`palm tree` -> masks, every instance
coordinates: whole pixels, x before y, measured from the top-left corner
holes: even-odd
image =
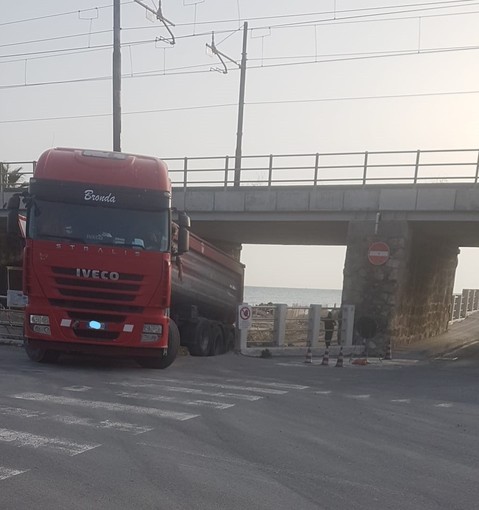
[[[20,167],[13,169],[10,168],[10,164],[0,162],[0,189],[23,189],[27,187],[28,183],[24,182],[24,177],[22,173],[23,167]]]

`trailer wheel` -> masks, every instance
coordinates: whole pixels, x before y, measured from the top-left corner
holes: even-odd
[[[27,339],[25,342],[25,349],[26,353],[30,360],[39,363],[53,363],[57,362],[60,356],[60,351],[49,350],[38,348],[32,347]]]
[[[212,330],[210,321],[201,317],[196,324],[194,338],[194,342],[189,344],[188,347],[189,351],[192,356],[209,356],[212,346]]]
[[[212,340],[211,351],[211,355],[214,356],[223,354],[226,352],[225,345],[225,341],[224,337],[223,330],[220,325],[217,324],[212,326],[212,331],[211,336]]]
[[[168,348],[167,355],[163,356],[163,355],[156,357],[141,357],[136,360],[138,364],[144,368],[164,369],[170,366],[176,358],[180,344],[180,334],[177,326],[171,318],[169,322],[168,341]]]

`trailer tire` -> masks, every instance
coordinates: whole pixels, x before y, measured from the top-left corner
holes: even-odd
[[[180,334],[176,324],[171,318],[169,322],[168,341],[168,350],[166,355],[162,355],[158,357],[145,357],[137,358],[137,363],[144,368],[164,369],[170,366],[174,361],[176,359],[180,344]]]
[[[225,345],[225,340],[222,327],[217,324],[212,326],[212,331],[211,336],[212,340],[211,351],[211,355],[214,356],[223,354],[226,352]]]
[[[189,344],[188,347],[189,351],[192,356],[209,356],[212,346],[212,329],[211,324],[209,320],[204,318],[200,318],[196,324],[194,338],[194,342]]]
[[[60,351],[42,349],[33,347],[29,343],[27,339],[24,345],[26,353],[30,360],[39,363],[53,363],[57,362],[60,356]]]

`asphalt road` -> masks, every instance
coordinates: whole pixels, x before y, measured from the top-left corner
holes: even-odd
[[[139,369],[134,363],[110,360],[98,361],[81,358],[66,358],[57,365],[32,364],[19,347],[0,345],[0,509],[149,509],[242,510],[377,509],[446,510],[479,508],[479,413],[479,365],[446,358],[419,364],[411,360],[377,363],[363,368],[346,364],[344,368],[326,367],[286,358],[256,359],[230,354],[214,358],[181,357],[167,371]]]

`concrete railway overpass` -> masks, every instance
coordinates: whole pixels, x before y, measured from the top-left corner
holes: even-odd
[[[190,214],[195,232],[226,250],[239,255],[241,244],[347,245],[343,289],[343,303],[356,305],[356,317],[373,317],[379,325],[378,344],[391,340],[398,345],[440,334],[447,328],[459,246],[479,246],[479,149],[457,150],[259,156],[245,158],[233,168],[234,157],[166,159],[170,167],[173,186],[173,206]],[[367,255],[371,244],[381,241],[387,245],[390,254],[382,265],[373,265]]]

